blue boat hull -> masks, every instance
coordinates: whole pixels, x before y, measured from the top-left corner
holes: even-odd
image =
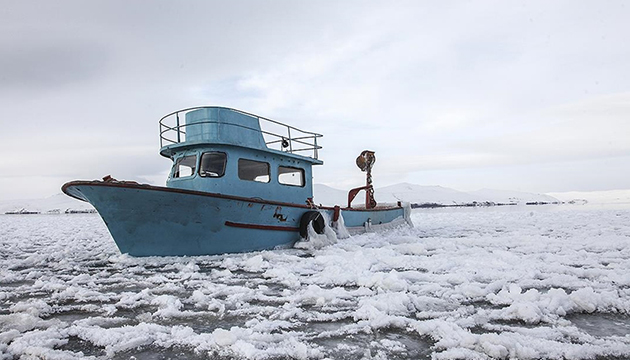
[[[289,247],[300,240],[299,228],[302,215],[312,209],[305,205],[266,201],[256,198],[245,198],[124,182],[104,182],[74,181],[64,185],[62,189],[66,194],[92,204],[103,219],[121,252],[136,256],[187,256],[243,252]],[[403,208],[396,207],[383,210],[341,210],[347,228],[362,228],[369,218],[372,224],[387,223],[403,216]],[[332,218],[334,208],[324,208],[325,212]]]

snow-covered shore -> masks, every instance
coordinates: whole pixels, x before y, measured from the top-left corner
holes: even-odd
[[[30,212],[35,212],[45,214],[52,214],[63,213],[67,211],[73,211],[77,212],[91,210],[95,209],[89,203],[77,200],[61,193],[49,197],[41,199],[6,200],[0,202],[0,214],[4,214],[8,212],[18,212],[22,210]]]
[[[592,204],[630,204],[630,190],[609,190],[607,191],[602,191],[580,192],[574,191],[570,192],[550,193],[549,195],[565,202],[578,200],[583,200]]]

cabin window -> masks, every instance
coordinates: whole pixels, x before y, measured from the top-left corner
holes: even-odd
[[[282,166],[278,166],[278,182],[281,184],[295,186],[300,186],[300,187],[304,186],[304,170],[299,168],[288,167]]]
[[[239,159],[238,164],[238,175],[240,179],[244,180],[262,182],[266,183],[270,181],[270,173],[269,164],[265,162],[243,159]]]
[[[207,152],[202,154],[200,164],[199,174],[203,177],[220,177],[224,175],[225,171],[227,157],[225,153],[221,152]]]
[[[173,174],[173,178],[176,178],[192,176],[195,173],[197,156],[195,155],[190,155],[188,156],[184,156],[177,159],[174,168]]]

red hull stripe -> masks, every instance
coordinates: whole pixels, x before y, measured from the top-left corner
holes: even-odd
[[[299,231],[299,227],[280,226],[264,225],[250,224],[238,223],[227,221],[226,220],[225,225],[228,226],[241,228],[254,229],[266,230],[287,231],[295,231],[295,232]]]

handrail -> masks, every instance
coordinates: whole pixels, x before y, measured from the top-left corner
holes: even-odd
[[[227,123],[222,124],[243,128],[249,130],[260,132],[267,146],[278,143],[281,145],[279,150],[292,153],[311,151],[313,155],[306,155],[318,160],[318,150],[323,148],[317,144],[317,139],[324,135],[302,130],[286,124],[236,109],[222,107],[202,106],[183,109],[168,114],[162,117],[159,122],[160,126],[160,146],[162,147],[173,144],[184,143],[186,138],[186,134],[185,130],[187,125],[181,123],[182,117],[188,112],[195,110],[207,108],[217,108],[232,111],[255,118],[260,125],[260,129],[237,124]],[[262,129],[267,125],[272,126],[279,126],[284,129],[278,133]],[[218,123],[220,122],[210,120],[197,122],[191,125]],[[271,138],[270,140],[265,139],[265,135]]]

